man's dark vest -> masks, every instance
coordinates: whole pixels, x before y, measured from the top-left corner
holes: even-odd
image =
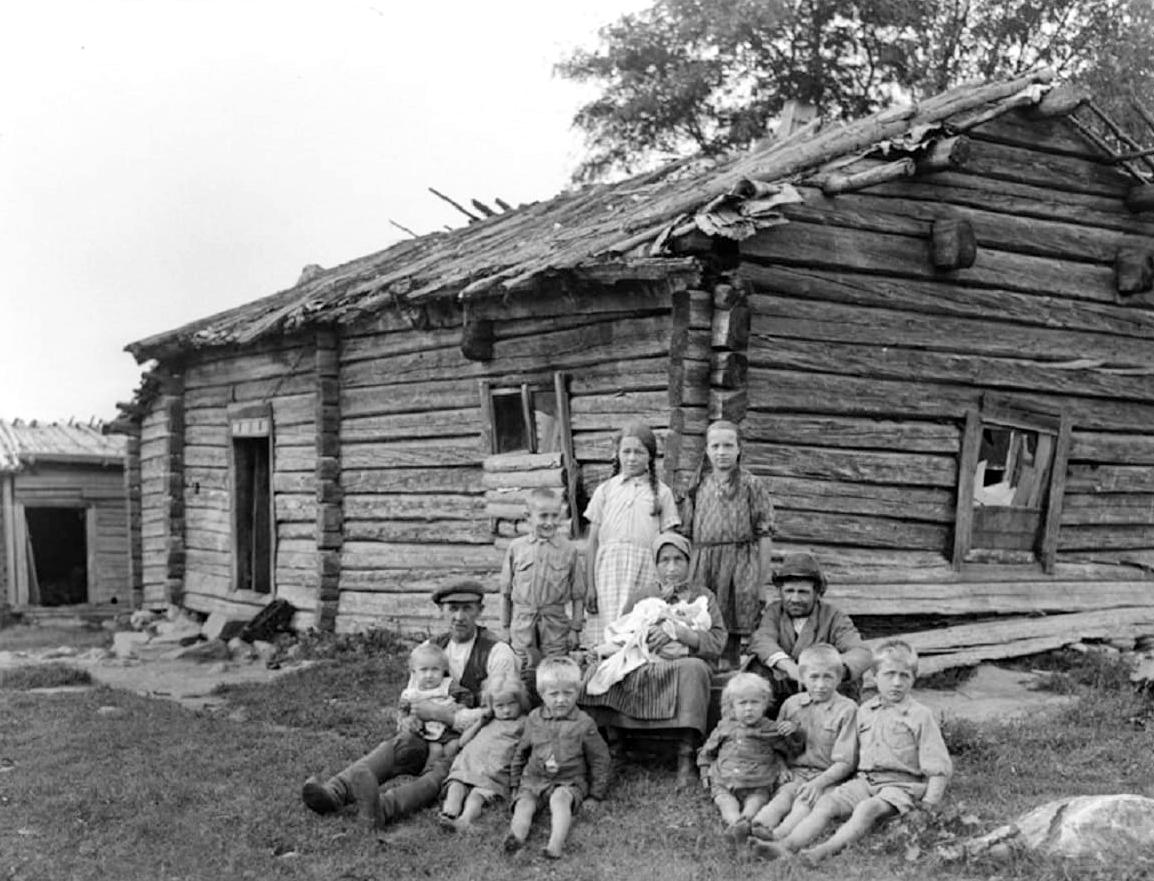
[[[487,664],[492,648],[499,642],[484,628],[478,626],[474,644],[466,663],[459,684],[463,688],[468,690],[472,695],[476,706],[480,705],[481,689],[487,674]],[[446,633],[433,638],[432,642],[444,649],[450,642],[451,634]]]

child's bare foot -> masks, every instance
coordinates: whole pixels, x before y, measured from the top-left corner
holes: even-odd
[[[520,850],[524,846],[525,841],[517,837],[513,832],[509,832],[505,838],[503,843],[503,847],[506,853],[514,853]]]
[[[558,860],[562,858],[563,854],[560,849],[555,850],[550,846],[546,846],[542,848],[542,854],[547,858],[551,860]]]
[[[753,838],[759,839],[765,841],[773,841],[776,837],[771,828],[760,823],[755,822],[751,824],[750,833]]]
[[[764,859],[772,860],[777,859],[788,859],[793,856],[792,852],[777,842],[758,839],[754,839],[750,842],[755,855]]]
[[[812,868],[832,852],[820,845],[813,848],[804,849],[798,852],[798,859],[805,865]]]
[[[741,818],[728,826],[724,832],[726,838],[735,843],[744,843],[750,836],[751,825],[749,820],[745,818]]]

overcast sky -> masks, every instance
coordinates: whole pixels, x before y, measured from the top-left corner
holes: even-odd
[[[402,236],[389,219],[423,234],[464,220],[425,189],[431,185],[461,201],[500,197],[513,204],[545,198],[565,187],[583,146],[569,121],[588,91],[552,76],[552,65],[576,45],[592,45],[597,28],[626,11],[645,7],[645,0],[544,0],[305,2],[250,0],[30,0],[2,5],[0,24],[0,418],[112,418],[117,400],[128,400],[141,372],[123,348],[126,343],[291,286],[308,262],[330,266],[381,249]]]

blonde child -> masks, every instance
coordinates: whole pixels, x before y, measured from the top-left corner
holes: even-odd
[[[606,796],[611,764],[609,750],[592,719],[575,705],[582,678],[579,666],[567,656],[543,659],[537,670],[536,683],[543,705],[529,713],[520,741],[514,751],[511,772],[511,788],[515,791],[512,821],[504,845],[507,852],[518,851],[526,842],[534,815],[542,802],[548,802],[551,815],[551,834],[543,853],[550,859],[560,859],[571,827],[572,818],[584,801],[590,811]]]
[[[561,519],[561,501],[556,492],[548,487],[538,487],[530,493],[527,506],[530,532],[513,540],[506,553],[500,577],[500,589],[503,597],[502,624],[508,631],[510,644],[520,660],[523,675],[531,675],[534,664],[539,658],[560,655],[577,648],[584,623],[585,573],[576,548],[567,538],[557,533]],[[572,605],[572,618],[567,608]]]
[[[778,721],[794,723],[805,738],[805,750],[788,762],[788,779],[753,820],[753,835],[759,839],[783,839],[806,816],[823,792],[852,775],[857,759],[856,703],[838,692],[844,669],[840,653],[831,644],[819,643],[802,650],[799,657],[800,674],[804,692],[787,698],[778,715]]]
[[[780,842],[764,842],[758,849],[765,857],[788,856],[798,852],[809,861],[817,861],[835,853],[864,836],[880,820],[918,808],[934,811],[943,799],[953,766],[936,720],[929,709],[909,697],[917,674],[917,655],[913,648],[901,640],[890,640],[880,646],[875,653],[874,672],[878,695],[862,704],[858,711],[857,725],[859,757],[856,776],[821,796],[811,812]],[[848,816],[849,820],[839,827],[828,841],[809,849],[803,849],[817,838],[832,820]]]
[[[747,642],[757,623],[763,603],[763,586],[770,578],[774,509],[768,489],[764,482],[740,466],[741,442],[738,427],[731,421],[715,421],[707,429],[705,454],[700,464],[696,481],[688,490],[681,509],[682,531],[694,544],[690,578],[713,592],[724,615],[730,640],[723,658],[730,666],[737,666],[742,645]]]
[[[703,787],[709,790],[726,826],[725,836],[739,842],[748,839],[753,818],[767,803],[785,768],[785,761],[801,750],[804,740],[794,722],[775,722],[765,716],[773,692],[768,682],[756,674],[738,673],[731,677],[723,690],[721,700],[722,718],[698,753],[698,763]]]
[[[586,609],[588,613],[586,644],[594,647],[604,642],[604,628],[619,617],[629,599],[652,585],[656,576],[652,556],[652,543],[659,533],[672,529],[681,523],[671,489],[656,478],[656,439],[651,430],[641,422],[627,424],[619,433],[616,443],[612,477],[597,487],[584,515],[590,523],[586,555],[588,595]]]
[[[409,655],[410,679],[398,698],[397,731],[408,730],[428,741],[429,751],[426,765],[439,759],[444,755],[445,744],[459,737],[445,723],[438,721],[422,721],[411,712],[413,704],[427,702],[432,705],[453,708],[457,707],[462,701],[464,689],[453,689],[447,654],[443,649],[430,642],[424,642],[415,647]]]
[[[440,816],[441,825],[451,831],[468,832],[486,804],[495,799],[508,799],[510,770],[513,753],[523,732],[525,724],[524,714],[529,710],[529,697],[520,678],[508,675],[486,684],[483,699],[484,705],[491,715],[478,721],[461,736],[458,753],[454,760],[446,781],[444,802]]]

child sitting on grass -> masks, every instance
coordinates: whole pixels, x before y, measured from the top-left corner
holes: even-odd
[[[483,700],[492,717],[479,720],[461,736],[458,753],[454,760],[446,782],[445,798],[440,816],[441,825],[449,831],[468,832],[486,804],[495,799],[509,798],[510,768],[513,752],[520,740],[525,724],[524,713],[529,709],[529,699],[522,680],[510,674],[486,685]]]
[[[471,701],[471,697],[466,690],[452,686],[448,657],[444,650],[431,642],[424,642],[413,648],[409,658],[410,677],[408,683],[399,696],[397,716],[397,731],[407,730],[419,735],[428,742],[429,749],[426,766],[444,756],[445,745],[459,736],[444,723],[437,721],[422,721],[411,712],[414,703],[427,702],[435,706],[452,707]]]
[[[837,691],[844,673],[844,667],[839,650],[827,643],[818,643],[804,649],[799,656],[800,677],[804,692],[787,698],[778,715],[778,721],[794,723],[805,737],[805,751],[788,762],[789,780],[780,787],[771,800],[754,818],[752,830],[755,838],[784,839],[810,811],[820,796],[831,787],[852,775],[857,762],[857,704]]]
[[[917,673],[917,654],[911,646],[901,640],[890,640],[875,651],[874,672],[878,695],[860,705],[857,720],[859,755],[857,774],[820,798],[810,814],[781,842],[763,842],[758,851],[768,857],[788,856],[798,852],[808,861],[815,862],[835,853],[864,836],[878,821],[916,809],[936,810],[944,795],[953,766],[936,720],[928,708],[909,698]],[[850,816],[829,840],[813,848],[802,849],[816,839],[833,819]]]
[[[753,673],[736,673],[725,686],[721,698],[722,718],[698,753],[698,762],[703,787],[709,790],[726,826],[724,834],[735,842],[745,841],[749,837],[752,820],[767,803],[785,768],[785,760],[798,753],[804,745],[804,739],[795,722],[775,722],[765,715],[772,697],[772,688],[765,679]]]
[[[514,752],[511,770],[511,787],[515,791],[512,821],[504,845],[507,852],[516,852],[526,843],[533,818],[541,802],[547,800],[551,815],[551,835],[543,853],[550,859],[560,859],[571,826],[572,818],[584,801],[591,811],[606,795],[611,764],[609,750],[592,719],[576,705],[581,679],[580,667],[568,657],[543,658],[537,669],[536,686],[544,705],[529,713],[522,736]]]

